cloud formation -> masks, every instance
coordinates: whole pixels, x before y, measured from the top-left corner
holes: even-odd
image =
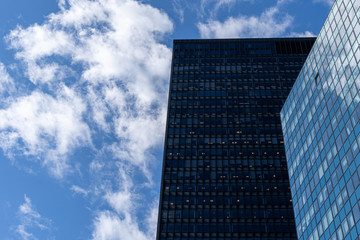
[[[0,62],[0,96],[6,92],[10,93],[14,91],[14,81],[12,77],[9,74],[6,69],[6,68],[3,63]]]
[[[172,4],[173,10],[176,14],[180,22],[183,23],[184,21],[184,13],[186,8],[187,2],[179,0],[172,0]]]
[[[21,206],[20,204],[18,211],[18,215],[20,222],[20,223],[16,228],[16,233],[24,240],[36,240],[39,238],[32,232],[35,231],[50,232],[51,222],[50,220],[41,216],[35,209],[31,202],[30,198],[25,195],[24,197],[25,201]]]
[[[18,98],[6,109],[0,110],[0,143],[0,147],[10,156],[19,151],[28,156],[41,157],[43,166],[46,166],[55,177],[62,177],[64,173],[69,167],[66,155],[78,146],[90,143],[90,131],[87,125],[83,121],[82,115],[86,109],[84,102],[77,95],[73,90],[63,86],[58,92],[56,97],[44,93],[39,91],[35,91],[30,95]]]
[[[280,5],[284,2],[280,1],[276,6],[267,9],[259,16],[248,16],[240,15],[237,17],[230,17],[223,22],[213,19],[209,19],[206,23],[198,22],[198,27],[200,34],[202,38],[228,38],[249,37],[264,38],[269,37],[280,36],[284,34],[286,30],[290,27],[293,21],[293,17],[287,14],[282,14],[280,10]]]
[[[80,164],[89,164],[90,180],[89,186],[80,187],[72,184],[70,190],[85,197],[100,199],[101,203],[94,211],[94,225],[93,239],[146,239],[153,238],[155,224],[157,204],[152,201],[144,201],[140,199],[149,198],[154,199],[151,168],[160,167],[153,154],[163,141],[171,54],[171,50],[162,43],[164,37],[172,31],[173,26],[168,16],[160,10],[134,0],[60,0],[58,12],[50,14],[43,23],[35,24],[25,28],[20,26],[13,30],[6,38],[8,45],[16,52],[15,56],[22,67],[31,87],[0,110],[0,118],[5,120],[0,122],[0,146],[10,157],[17,154],[34,159],[49,170],[50,175],[60,179],[72,172],[71,168]],[[79,148],[89,149],[95,159],[81,159],[72,155]],[[137,218],[145,212],[149,217]]]
[[[214,18],[218,15],[219,11],[225,8],[229,9],[235,5],[236,3],[243,2],[251,2],[254,0],[201,0],[200,2],[200,6],[198,12],[198,13],[201,18],[205,18],[204,17],[213,19]]]
[[[276,20],[275,15],[280,11],[276,8],[272,8],[262,13],[260,17],[254,17],[240,16],[236,18],[230,17],[225,22],[221,22],[216,20],[210,20],[206,23],[199,23],[198,27],[202,38],[226,38],[249,37],[269,37],[278,36],[284,33],[287,28],[291,25],[293,19],[290,15],[286,15],[282,18],[280,20]]]
[[[140,230],[138,224],[134,221],[132,219],[119,217],[118,215],[110,211],[104,211],[100,213],[97,217],[95,221],[95,225],[96,227],[93,233],[92,238],[95,240],[116,240],[121,239],[144,240],[155,239],[157,220],[157,206],[151,210],[150,215],[146,218],[147,225],[150,228],[147,233]]]
[[[315,36],[312,32],[308,31],[297,33],[299,32],[289,32],[293,26],[294,17],[284,12],[284,6],[294,0],[278,0],[275,5],[266,9],[259,15],[254,15],[250,16],[241,14],[237,16],[231,16],[223,21],[217,20],[216,16],[219,9],[225,6],[231,6],[239,1],[233,0],[202,0],[201,9],[205,12],[206,7],[211,3],[215,4],[211,13],[205,22],[199,21],[197,25],[201,38],[258,38],[281,37],[311,37]],[[244,1],[253,1],[251,0],[241,0]]]
[[[317,36],[313,33],[309,31],[306,31],[302,33],[298,33],[294,32],[290,33],[290,37],[315,37]]]
[[[144,197],[139,191],[133,190],[138,188],[129,177],[129,168],[119,169],[119,174],[121,185],[117,190],[105,189],[103,197],[110,207],[110,210],[103,210],[98,212],[94,223],[95,229],[92,236],[93,240],[123,239],[146,240],[155,238],[155,233],[157,221],[157,211],[158,204],[154,202],[147,206],[144,211],[141,211],[141,215],[139,219],[137,212],[139,208],[143,207],[140,200]]]
[[[85,196],[87,196],[89,192],[89,191],[86,190],[76,185],[72,185],[74,186],[70,186],[72,187],[70,188],[74,194],[79,194]]]
[[[59,1],[61,10],[48,16],[48,20],[41,24],[35,24],[25,29],[19,26],[7,36],[8,43],[16,52],[16,58],[25,64],[25,72],[37,90],[27,96],[12,103],[8,109],[3,109],[2,113],[8,120],[0,126],[4,129],[11,128],[13,136],[22,138],[30,146],[28,153],[33,153],[39,148],[46,146],[45,141],[41,141],[40,136],[51,136],[59,146],[60,155],[66,154],[71,148],[68,142],[90,142],[90,133],[86,128],[86,124],[96,124],[101,131],[114,132],[121,141],[120,145],[115,144],[114,148],[121,156],[142,166],[147,159],[142,155],[146,150],[159,143],[162,138],[162,129],[165,113],[165,100],[171,55],[171,51],[158,41],[166,34],[172,30],[172,24],[167,15],[152,7],[131,0],[102,0],[94,1],[84,0],[76,1]],[[44,112],[50,120],[62,117],[73,120],[76,126],[70,129],[70,134],[62,137],[61,132],[68,132],[68,125],[44,126],[36,111]],[[25,105],[25,100],[33,102],[29,108],[36,108],[26,116],[19,110],[16,115],[15,110]],[[64,99],[60,97],[61,93],[58,89],[59,83],[71,95]],[[74,111],[67,111],[65,106],[73,101],[79,103]],[[85,121],[81,115],[87,110],[91,113],[85,117],[91,121]],[[29,122],[27,130],[19,124],[25,120]],[[53,104],[49,106],[40,106],[48,101]],[[2,133],[3,138],[11,135]],[[63,110],[67,113],[57,112]],[[11,141],[15,145],[17,141]]]

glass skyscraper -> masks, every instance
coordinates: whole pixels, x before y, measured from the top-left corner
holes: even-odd
[[[240,39],[218,40],[175,40],[174,43],[164,156],[157,240],[185,240],[202,239],[209,240],[260,239],[264,240],[297,239],[280,119],[280,110],[315,40],[313,37],[301,39]]]
[[[359,74],[360,52],[360,0],[336,0],[297,80],[281,112],[285,144],[298,236],[300,240],[311,239],[360,239],[360,156],[359,152],[360,142],[360,78]]]

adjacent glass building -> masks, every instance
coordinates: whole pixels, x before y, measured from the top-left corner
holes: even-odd
[[[281,112],[282,121],[289,172],[298,236],[300,240],[329,239],[359,239],[360,233],[360,156],[359,152],[360,140],[360,78],[359,74],[360,52],[360,0],[336,0],[307,60]]]
[[[315,40],[313,37],[301,39],[241,39],[219,40],[174,40],[172,67],[163,166],[157,240],[187,240],[202,239],[209,240],[260,239],[264,240],[297,239],[280,119],[280,110]]]

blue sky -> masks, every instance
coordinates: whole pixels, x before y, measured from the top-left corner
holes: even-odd
[[[138,240],[153,239],[156,227],[167,97],[172,43],[172,39],[203,38],[270,37],[311,36],[317,35],[330,9],[332,1],[310,0],[303,1],[285,0],[148,0],[141,1],[130,0],[10,0],[1,2],[0,16],[0,239],[131,239]]]

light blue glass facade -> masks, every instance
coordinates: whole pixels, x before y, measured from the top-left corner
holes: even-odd
[[[360,78],[359,74],[360,52],[360,0],[336,0],[322,29],[309,55],[281,112],[281,116],[289,173],[298,236],[300,240],[311,239],[360,239],[360,156],[359,152],[360,142]]]

